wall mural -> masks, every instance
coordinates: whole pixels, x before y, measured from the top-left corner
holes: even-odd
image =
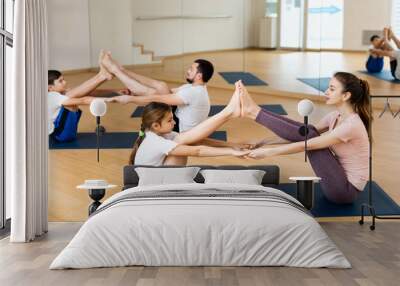
[[[354,19],[354,9],[359,1],[327,0],[233,0],[210,1],[154,0],[148,1],[122,0],[117,3],[104,0],[91,0],[74,3],[60,0],[48,2],[50,56],[48,105],[51,162],[61,170],[66,167],[73,173],[69,181],[59,171],[52,171],[49,182],[52,189],[59,190],[50,208],[50,216],[57,217],[59,205],[58,199],[84,181],[95,185],[99,183],[127,186],[133,174],[123,173],[124,166],[135,165],[160,166],[179,165],[235,165],[247,170],[247,165],[279,165],[284,178],[306,176],[313,182],[321,180],[322,197],[333,203],[347,203],[355,201],[368,180],[368,162],[369,94],[379,90],[391,95],[398,92],[397,79],[400,75],[396,65],[400,41],[388,22],[390,11],[388,3],[365,5],[365,13],[386,13],[387,19]],[[346,127],[335,111],[355,111],[357,119]],[[82,195],[75,213],[62,214],[63,219],[79,219],[86,215],[80,210],[86,195]],[[296,154],[298,161],[291,167],[286,154]],[[339,162],[327,148],[339,143],[341,147],[334,148],[339,157]],[[357,150],[346,144],[350,139],[359,141]],[[343,175],[340,180],[331,178],[329,170]],[[351,156],[349,165],[358,167],[358,173],[346,164],[346,156]],[[336,129],[322,140],[318,134]],[[315,159],[320,149],[326,150],[319,161]],[[352,152],[358,153],[357,158],[351,157]],[[143,177],[148,173],[134,173]]]

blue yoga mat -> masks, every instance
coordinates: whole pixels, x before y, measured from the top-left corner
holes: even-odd
[[[237,80],[242,80],[243,84],[247,86],[267,86],[268,84],[264,81],[260,79],[256,76],[251,73],[245,72],[219,72],[220,75],[230,84],[234,84]]]
[[[287,115],[287,113],[283,106],[279,104],[272,104],[268,105],[261,105],[262,108],[280,115]],[[210,116],[212,116],[220,112],[226,106],[222,105],[212,105],[210,109],[209,117]],[[140,106],[135,109],[135,110],[131,115],[131,117],[141,117],[143,112],[143,107]]]
[[[324,197],[319,184],[315,184],[314,195],[314,206],[311,212],[315,217],[334,217],[357,216],[361,215],[361,205],[368,202],[368,184],[363,192],[360,192],[359,196],[355,202],[351,204],[340,205],[330,202]],[[400,208],[384,191],[377,183],[373,182],[372,187],[373,204],[378,215],[400,215]],[[296,184],[290,183],[286,184],[280,184],[277,188],[295,197],[296,191]],[[365,214],[369,215],[369,212]]]
[[[381,80],[387,81],[393,83],[399,84],[400,82],[400,80],[396,79],[394,79],[392,73],[391,75],[391,71],[385,70],[381,72],[377,73],[370,73],[364,70],[365,71],[359,71],[359,72],[367,75],[370,76],[377,78]]]
[[[107,132],[100,137],[100,145],[99,143],[101,149],[131,149],[138,135],[138,132]],[[55,140],[51,137],[49,137],[49,149],[53,150],[60,149],[96,149],[97,147],[96,142],[97,138],[95,133],[78,133],[77,139],[73,141],[67,142],[59,142]],[[226,131],[215,131],[210,137],[214,139],[225,141],[227,140],[227,136]]]
[[[226,131],[217,131],[215,132],[209,136],[210,138],[223,141],[227,141],[227,135]]]
[[[328,77],[324,77],[322,78],[298,78],[298,80],[322,92],[324,92],[328,89],[329,85],[330,78]]]
[[[138,132],[107,132],[100,136],[100,149],[131,149],[137,137]],[[97,149],[96,140],[96,133],[78,133],[76,140],[68,142],[59,142],[55,140],[51,137],[49,137],[49,149]]]

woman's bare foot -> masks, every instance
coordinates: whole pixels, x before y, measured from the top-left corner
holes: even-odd
[[[249,94],[246,88],[240,80],[238,83],[238,87],[240,96],[241,110],[240,116],[243,117],[251,118],[251,119],[255,120],[257,116],[261,109],[254,101]]]
[[[240,103],[240,98],[238,86],[235,83],[236,89],[235,87],[235,91],[232,96],[229,103],[228,104],[225,109],[230,113],[230,117],[232,118],[236,118],[240,117],[241,110]]]
[[[102,61],[105,55],[105,51],[103,50],[101,50],[99,56],[98,62],[100,69],[99,74],[103,76],[106,80],[110,80],[114,77],[113,76],[107,69],[103,64]]]

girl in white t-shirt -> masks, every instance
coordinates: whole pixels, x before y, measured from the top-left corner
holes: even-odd
[[[181,133],[172,132],[176,121],[173,120],[172,108],[168,105],[163,103],[150,103],[145,107],[143,112],[141,129],[137,140],[134,145],[129,161],[130,164],[159,166],[162,165],[186,165],[188,156],[204,157],[227,156],[235,156],[242,157],[250,152],[247,150],[236,150],[231,147],[213,147],[202,145],[192,145],[206,138],[229,119],[240,116],[240,104],[239,95],[236,90],[228,105],[219,113],[209,118],[193,128],[185,132]]]

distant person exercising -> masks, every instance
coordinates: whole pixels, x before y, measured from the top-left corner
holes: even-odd
[[[384,66],[384,57],[380,55],[373,51],[376,50],[382,50],[388,49],[387,45],[384,40],[379,36],[377,35],[373,35],[370,39],[371,44],[368,51],[369,56],[368,57],[366,64],[366,68],[369,73],[378,73],[382,71]]]
[[[390,28],[385,27],[384,29],[383,46],[385,48],[375,49],[377,48],[369,49],[371,53],[378,57],[389,57],[390,61],[390,65],[391,73],[394,78],[395,79],[399,80],[400,78],[400,68],[398,64],[400,60],[400,50],[394,50],[391,45],[391,41],[393,41],[398,49],[400,49],[400,41]]]

